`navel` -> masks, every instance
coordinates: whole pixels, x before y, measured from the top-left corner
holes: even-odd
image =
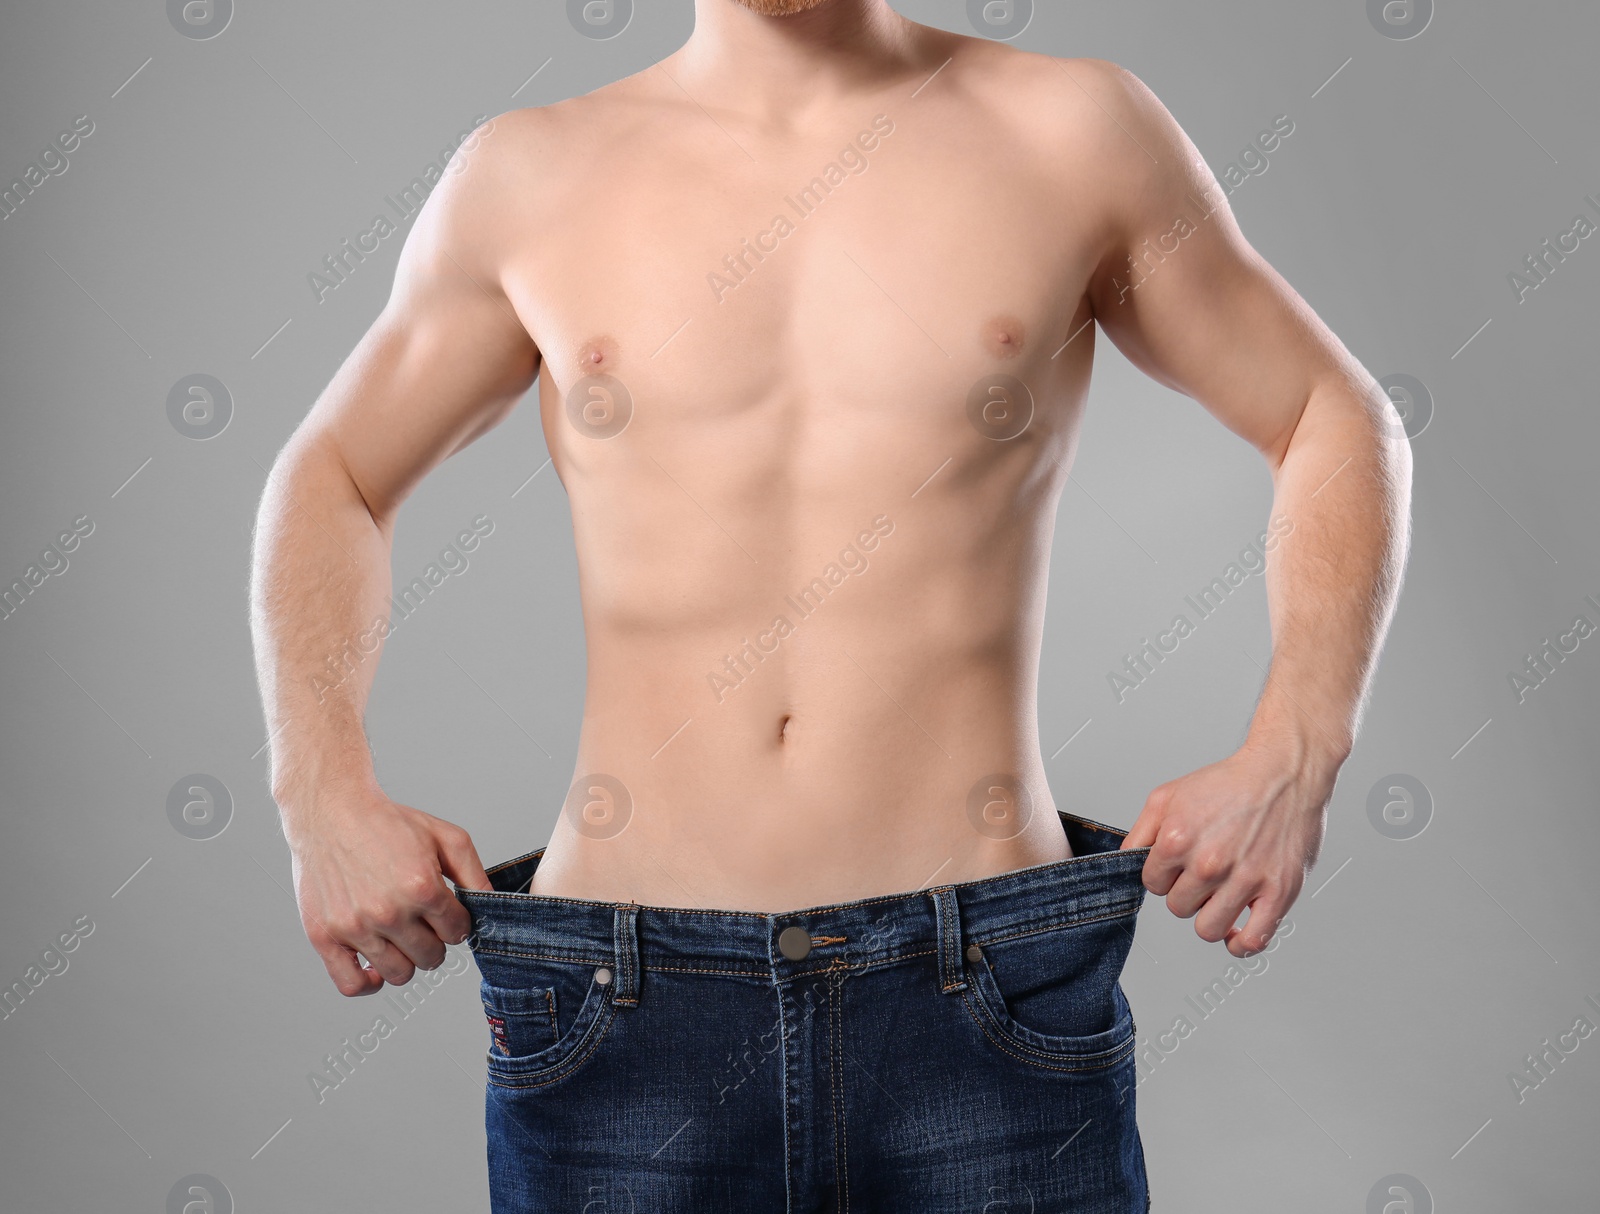
[[[1012,359],[1023,353],[1026,342],[1026,328],[1021,320],[1014,315],[1002,314],[987,318],[980,327],[978,337],[983,350],[992,357],[1004,360]]]

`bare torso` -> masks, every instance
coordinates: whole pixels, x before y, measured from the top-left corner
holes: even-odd
[[[1095,195],[1093,155],[1114,131],[1055,61],[948,35],[927,64],[791,129],[765,130],[699,108],[658,68],[546,110],[535,130],[508,124],[537,160],[527,214],[510,217],[504,289],[541,353],[542,432],[572,507],[588,658],[586,701],[573,787],[531,891],[541,894],[773,911],[975,878],[1068,857],[1037,740],[1036,683],[1052,530],[1087,396],[1095,334],[1086,287],[1103,250],[1107,201]]]
[[[1377,382],[1246,240],[1199,151],[1148,86],[1108,60],[1053,58],[915,25],[880,0],[699,0],[693,36],[663,63],[589,94],[482,123],[441,174],[404,240],[389,301],[274,463],[256,525],[251,624],[272,749],[272,772],[307,937],[346,996],[408,982],[472,929],[457,891],[491,885],[466,828],[392,798],[377,778],[363,718],[375,667],[369,638],[387,635],[393,542],[401,505],[432,468],[498,425],[538,383],[543,437],[572,507],[587,658],[584,716],[570,791],[530,888],[537,895],[775,912],[980,878],[1067,858],[1037,738],[1038,667],[1054,521],[1082,422],[1097,330],[1152,379],[1195,401],[1264,457],[1275,511],[1293,526],[1267,569],[1273,660],[1245,741],[1233,754],[1152,790],[1122,846],[1147,849],[1143,883],[1236,957],[1263,950],[1316,860],[1335,775],[1347,754],[1404,563],[1410,466],[1399,415]],[[1254,139],[1268,153],[1293,126],[1283,116]]]

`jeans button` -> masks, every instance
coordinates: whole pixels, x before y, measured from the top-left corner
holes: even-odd
[[[967,962],[975,964],[982,959],[982,951],[979,945],[974,943],[966,949],[965,954]]]
[[[791,926],[781,932],[778,939],[779,949],[786,958],[796,961],[805,959],[811,950],[811,939],[808,930],[798,926]]]
[[[594,980],[596,984],[603,986],[609,985],[612,980],[612,972],[608,967],[601,966],[596,969],[594,973]]]

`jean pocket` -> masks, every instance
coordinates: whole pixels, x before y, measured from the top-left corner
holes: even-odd
[[[505,1087],[539,1087],[570,1075],[591,1058],[610,1025],[614,1010],[611,1000],[611,974],[608,968],[570,962],[530,963],[500,955],[480,983],[480,994],[489,1031],[487,1066],[489,1082]],[[480,969],[489,960],[480,954]]]
[[[559,1036],[556,1006],[557,995],[555,987],[510,988],[493,986],[485,979],[480,985],[480,993],[490,1033],[489,1053],[502,1057],[522,1057],[538,1053],[554,1045]]]
[[[1118,981],[1132,938],[1134,911],[1082,924],[1058,925],[986,941],[979,938],[967,957],[967,1003],[988,1039],[1003,1051],[1026,1062],[1057,1069],[1086,1070],[1114,1065],[1133,1051],[1135,1027],[1131,1011]]]

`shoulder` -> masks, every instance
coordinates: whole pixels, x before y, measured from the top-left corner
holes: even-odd
[[[1155,93],[1137,75],[1113,61],[1095,58],[1062,58],[1001,45],[996,53],[974,57],[969,79],[975,82],[973,87],[1004,98],[1017,122],[1035,131],[1058,150],[1089,151],[1109,166],[1140,158],[1149,163],[1153,151],[1170,143],[1177,124]]]
[[[520,234],[552,217],[557,200],[569,192],[582,170],[583,157],[575,154],[583,136],[584,117],[567,102],[508,110],[482,120],[462,138],[447,162],[408,236],[402,260],[416,262],[448,258],[468,273],[493,278]]]
[[[1057,57],[978,39],[961,39],[945,69],[964,113],[1004,140],[1030,170],[1038,171],[1079,196],[1089,185],[1103,198],[1120,198],[1168,182],[1190,181],[1194,149],[1154,91],[1130,70],[1106,59]]]
[[[659,136],[665,115],[679,99],[668,95],[650,69],[588,92],[541,105],[508,110],[483,123],[463,147],[471,146],[470,173],[479,176],[470,191],[485,197],[511,196],[521,201],[525,214],[541,209],[545,202],[566,199],[584,187],[599,166],[647,147]]]
[[[493,122],[504,120],[513,136],[511,143],[530,155],[558,158],[564,155],[584,155],[598,143],[611,144],[647,136],[651,128],[658,126],[665,111],[693,107],[681,90],[667,88],[658,63],[641,71],[586,92],[543,105],[507,111]]]
[[[1105,59],[1060,57],[971,36],[955,36],[948,45],[951,52],[948,63],[961,87],[974,96],[1006,94],[1016,103],[1048,106],[1053,111],[1067,102],[1092,104],[1101,99],[1123,100],[1147,89],[1133,74],[1117,64]]]
[[[1032,153],[1046,160],[1074,199],[1092,210],[1104,231],[1125,236],[1171,219],[1182,210],[1186,200],[1199,195],[1223,204],[1216,180],[1194,143],[1150,86],[1130,70],[1112,61],[1095,58],[1059,58],[1017,51],[1006,64],[1018,124],[1030,128]]]

